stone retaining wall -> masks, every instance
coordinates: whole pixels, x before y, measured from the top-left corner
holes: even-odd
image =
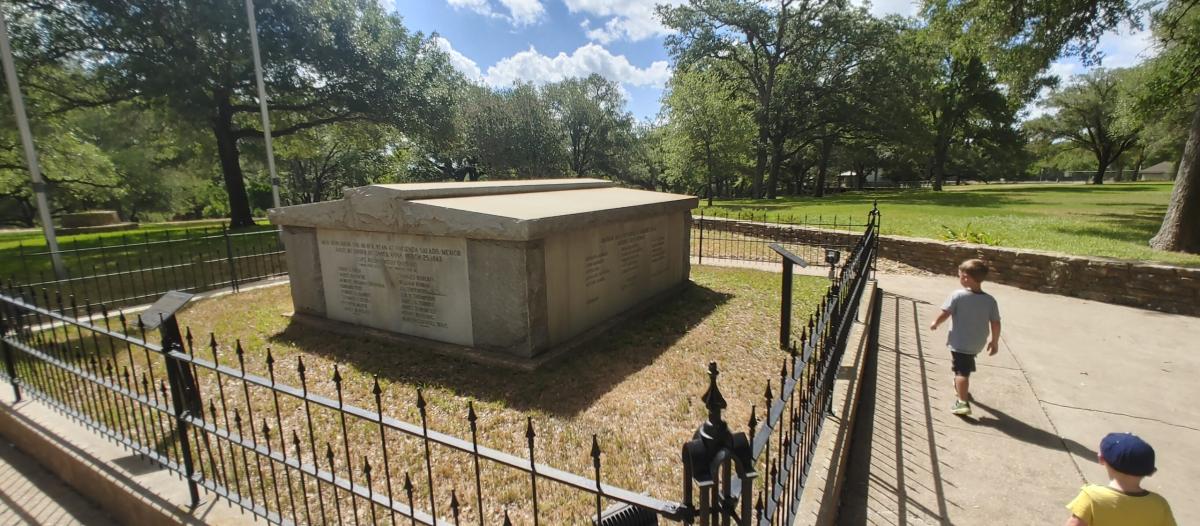
[[[993,267],[989,280],[1019,288],[1165,312],[1200,316],[1200,269],[1093,257],[1077,256],[1026,249],[1014,249],[964,243],[950,243],[934,240],[885,235],[880,237],[879,256],[935,273],[954,275],[958,264],[965,259],[981,258]],[[851,244],[859,234],[798,226],[704,218],[702,227],[788,242],[807,244]],[[698,227],[701,219],[693,218]]]

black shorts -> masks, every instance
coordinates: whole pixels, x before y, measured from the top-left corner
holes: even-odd
[[[976,370],[975,359],[975,355],[962,353],[953,351],[949,351],[952,357],[952,371],[957,375],[967,377]]]

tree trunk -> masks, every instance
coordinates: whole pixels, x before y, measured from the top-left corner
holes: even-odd
[[[243,173],[241,169],[237,141],[233,134],[232,127],[232,117],[233,111],[227,98],[218,101],[218,113],[211,123],[215,138],[230,209],[230,226],[234,228],[249,226],[254,224],[246,190]]]
[[[829,159],[833,145],[833,139],[828,136],[822,138],[817,177],[813,196],[820,197],[824,197],[825,184]]]
[[[1198,96],[1196,109],[1191,123],[1189,135],[1177,170],[1175,183],[1169,205],[1160,230],[1150,241],[1150,246],[1154,249],[1195,253],[1200,253],[1200,96]]]
[[[1110,163],[1105,161],[1100,161],[1097,172],[1093,176],[1093,184],[1098,185],[1102,185],[1104,175]]]
[[[713,205],[713,183],[715,168],[714,156],[711,145],[706,141],[704,145],[707,174],[706,177],[706,190],[708,207]]]
[[[776,199],[780,172],[782,167],[782,161],[784,146],[784,137],[776,137],[772,139],[772,147],[769,174],[767,180],[767,198],[772,199]]]
[[[761,197],[761,188],[767,166],[767,143],[769,135],[766,124],[760,123],[759,130],[758,140],[756,144],[756,162],[752,178],[751,197],[757,199]]]
[[[948,156],[950,137],[939,133],[935,139],[934,152],[931,168],[931,177],[934,191],[942,191],[945,175],[944,170],[946,161]]]

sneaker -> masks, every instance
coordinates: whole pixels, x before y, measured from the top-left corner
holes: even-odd
[[[952,410],[953,414],[961,416],[967,416],[971,415],[971,408],[969,402],[963,401],[957,399]]]

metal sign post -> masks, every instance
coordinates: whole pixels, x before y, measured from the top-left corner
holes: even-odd
[[[67,275],[57,241],[50,213],[46,184],[42,177],[26,114],[13,60],[6,19],[0,11],[0,55],[8,88],[32,181],[32,185],[40,218],[50,254],[55,275],[59,279],[66,279]]]
[[[244,0],[248,19],[253,58],[256,75],[257,90],[260,103],[260,108],[266,152],[272,190],[273,204],[275,208],[280,208],[279,183],[275,165],[267,99],[257,36],[257,27],[254,13],[253,0]]]
[[[791,347],[791,320],[793,269],[795,265],[805,268],[809,265],[804,259],[796,255],[780,244],[771,242],[768,246],[782,257],[783,271],[781,290],[781,299],[779,344],[781,349],[787,349]]]

